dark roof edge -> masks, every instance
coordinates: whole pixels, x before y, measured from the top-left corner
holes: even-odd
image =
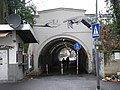
[[[1,32],[6,31],[18,31],[22,32],[26,31],[30,31],[29,35],[30,34],[31,34],[35,40],[36,43],[36,40],[38,44],[39,43],[37,38],[31,26],[29,25],[31,24],[21,24],[18,28],[14,29],[13,28],[8,25],[10,24],[0,24],[0,32],[3,31]]]

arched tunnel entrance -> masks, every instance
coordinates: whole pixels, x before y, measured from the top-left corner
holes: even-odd
[[[74,44],[77,43],[75,40],[68,38],[58,38],[53,40],[52,40],[44,46],[41,52],[40,53],[38,63],[38,67],[41,68],[42,74],[77,74],[77,61],[76,56],[77,58],[77,52],[74,48]],[[85,73],[89,72],[88,71],[88,57],[86,52],[84,48],[83,47],[82,45],[81,48],[78,52],[78,74]],[[67,59],[68,57],[68,61],[67,63]],[[64,62],[63,60],[64,58]]]

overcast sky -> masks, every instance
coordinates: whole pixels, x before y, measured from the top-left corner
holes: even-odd
[[[94,14],[96,9],[96,0],[32,0],[33,2],[36,6],[38,11],[50,9],[62,7],[69,8],[81,9],[85,9],[87,14]],[[106,0],[98,0],[98,11],[103,12],[104,14],[105,10],[105,7],[106,5],[104,1]]]

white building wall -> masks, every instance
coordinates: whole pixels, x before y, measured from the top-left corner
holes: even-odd
[[[19,36],[17,34],[16,36],[16,31],[12,31],[12,33],[10,33],[5,37],[1,37],[0,40],[0,45],[8,46],[12,46],[14,48],[9,48],[9,52],[8,65],[8,80],[10,80],[14,81],[19,80],[23,78],[23,73],[22,66],[21,68],[18,64],[18,62],[16,62],[16,52],[18,49],[18,43],[22,42],[23,44],[23,42]]]
[[[39,69],[38,68],[38,60],[40,52],[44,46],[46,44],[51,40],[59,37],[63,37],[67,36],[66,37],[74,39],[79,42],[83,46],[87,53],[91,54],[87,56],[91,56],[88,58],[90,59],[88,63],[89,63],[89,68],[91,73],[92,66],[91,62],[92,58],[91,59],[92,55],[92,37],[91,30],[84,25],[84,24],[80,22],[81,23],[75,24],[73,26],[73,30],[72,28],[68,28],[67,23],[67,22],[64,23],[65,20],[72,18],[77,17],[79,16],[81,21],[82,18],[85,18],[84,13],[85,15],[85,10],[78,10],[68,9],[60,8],[62,9],[58,9],[43,11],[39,12],[39,14],[36,19],[36,25],[43,25],[45,23],[49,22],[49,21],[54,19],[54,20],[58,22],[58,27],[53,28],[47,27],[34,27],[34,32],[39,40],[39,43],[37,44],[33,44],[34,51],[35,53],[34,52],[35,59],[34,57],[35,63],[34,62],[35,70]]]
[[[9,64],[16,64],[16,52],[18,49],[18,43],[23,43],[23,42],[19,36],[17,35],[16,37],[16,32],[15,31],[11,31],[13,32],[9,34],[5,37],[1,37],[0,40],[0,45],[2,45],[7,46],[5,45],[9,46],[13,46],[13,48],[11,49],[9,49]],[[15,41],[15,42],[14,43],[14,41]]]
[[[14,48],[13,49],[9,49],[9,64],[15,63],[15,56],[16,46],[17,45],[13,44],[13,35],[12,34],[13,32],[9,34],[5,37],[1,37],[0,40],[0,45],[4,45],[4,46],[8,45],[9,46],[13,46]]]

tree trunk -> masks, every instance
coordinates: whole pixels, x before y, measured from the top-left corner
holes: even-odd
[[[5,23],[5,19],[8,15],[8,11],[7,0],[0,0],[0,24],[3,23],[1,24]]]
[[[4,23],[3,22],[4,17],[3,19],[4,12],[4,0],[0,0],[0,23]]]

